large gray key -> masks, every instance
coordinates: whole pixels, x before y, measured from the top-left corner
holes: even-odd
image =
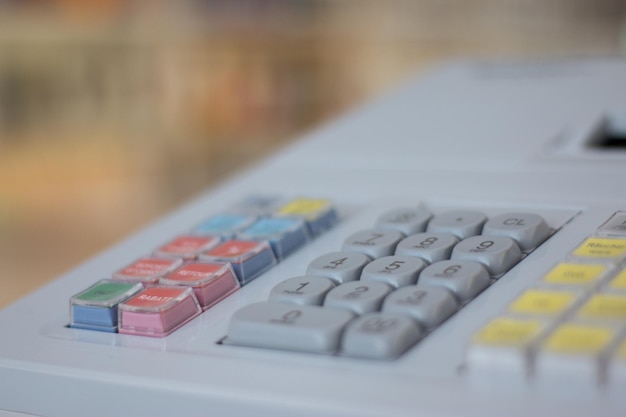
[[[288,279],[276,285],[270,292],[269,297],[270,301],[290,303],[302,305],[322,305],[324,299],[327,293],[336,286],[334,282],[328,278],[323,277],[303,276]]]
[[[404,316],[385,313],[369,313],[355,320],[347,326],[342,341],[341,353],[347,356],[380,359],[393,359],[415,344],[421,337],[423,332],[413,320]]]
[[[413,256],[421,258],[431,263],[447,259],[449,259],[452,249],[458,241],[456,237],[450,234],[430,233],[420,233],[410,236],[399,242],[396,248],[395,255]]]
[[[399,208],[387,212],[377,219],[376,225],[381,228],[397,230],[407,236],[413,234],[425,231],[427,223],[432,216],[430,212],[424,209],[416,208]]]
[[[401,232],[393,230],[386,230],[382,229],[370,229],[357,232],[348,237],[344,242],[342,247],[342,251],[354,251],[363,253],[367,255],[371,258],[378,258],[384,256],[392,255],[398,242],[405,237]]]
[[[298,306],[289,304],[266,302],[262,302],[249,305],[235,312],[230,321],[227,337],[223,343],[237,345],[319,353],[332,353],[338,350],[342,332],[345,326],[354,318],[354,314],[348,311],[316,306]]]
[[[387,256],[375,260],[370,263],[363,269],[360,280],[364,282],[371,281],[376,281],[385,283],[395,288],[415,284],[417,281],[420,271],[427,266],[427,262],[417,257],[405,256]]]
[[[506,237],[492,236],[475,236],[462,241],[453,248],[451,259],[458,260],[476,261],[484,265],[492,276],[498,276],[506,272],[520,260],[522,255],[520,250],[516,243],[511,239]]]
[[[549,227],[543,218],[537,214],[527,213],[506,213],[492,218],[486,222],[483,228],[482,234],[488,236],[505,236],[511,238],[519,245],[522,250],[527,251],[536,247],[548,238],[550,231]]]
[[[386,284],[379,282],[370,282],[352,281],[336,287],[327,294],[323,306],[345,309],[355,312],[357,314],[362,314],[379,310],[384,299],[393,289]]]
[[[439,286],[448,289],[459,301],[463,302],[472,299],[489,285],[490,281],[490,277],[487,271],[480,263],[468,261],[447,260],[432,264],[423,270],[420,274],[418,282],[418,286]]]
[[[483,213],[465,210],[463,211],[456,211],[446,212],[435,216],[429,223],[427,228],[427,232],[438,233],[447,233],[452,234],[461,239],[480,234],[483,226],[487,218]]]
[[[440,287],[425,287],[414,285],[401,288],[395,291],[388,296],[383,303],[382,311],[388,313],[399,314],[411,317],[427,328],[431,328],[440,324],[456,311],[457,307],[457,302],[449,291]]]
[[[339,284],[350,281],[358,280],[364,267],[370,262],[370,258],[362,253],[345,252],[335,252],[323,255],[312,261],[307,268],[306,275],[311,276],[318,276],[327,277]]]

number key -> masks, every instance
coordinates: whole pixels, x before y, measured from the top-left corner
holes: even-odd
[[[483,264],[492,276],[499,276],[506,272],[516,264],[522,257],[521,251],[515,242],[511,239],[506,237],[492,236],[475,236],[462,241],[453,248],[451,259],[456,260],[474,261]]]
[[[430,263],[448,259],[453,248],[458,241],[456,237],[450,234],[430,233],[419,233],[408,237],[399,242],[396,248],[395,255],[413,256],[421,258]]]
[[[346,329],[342,342],[342,353],[347,356],[380,359],[391,359],[399,355],[412,346],[421,338],[423,332],[413,320],[405,316],[383,313],[370,313],[359,318],[350,323]]]
[[[435,263],[429,266],[422,271],[418,280],[418,286],[439,286],[447,289],[452,292],[459,301],[463,302],[472,299],[489,285],[490,279],[489,274],[485,268],[477,262],[465,261],[448,260]]]
[[[392,291],[391,287],[385,284],[378,282],[368,282],[352,281],[336,287],[327,294],[324,302],[324,306],[350,310],[358,314],[362,314],[375,311],[379,309],[386,295]]]
[[[373,258],[378,258],[384,256],[392,255],[398,242],[405,236],[398,231],[393,230],[375,229],[370,229],[355,233],[348,237],[343,243],[342,250],[347,251],[352,251],[361,252]]]
[[[327,277],[340,284],[345,282],[357,280],[360,276],[363,269],[370,261],[369,257],[361,253],[351,252],[333,252],[319,257],[312,261],[309,265],[306,272],[306,276],[316,276]]]
[[[321,305],[327,292],[336,286],[334,282],[328,278],[322,277],[302,276],[304,277],[295,277],[282,282],[275,286],[271,291],[269,297],[270,301],[290,303],[304,305]]]
[[[363,270],[360,280],[365,282],[370,281],[376,281],[385,283],[395,288],[415,284],[418,278],[420,271],[426,267],[427,263],[420,258],[408,256],[389,256],[377,259],[367,265]]]

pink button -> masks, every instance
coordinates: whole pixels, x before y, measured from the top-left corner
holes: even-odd
[[[124,268],[119,270],[113,274],[113,279],[119,281],[123,281],[142,282],[144,286],[154,285],[160,278],[177,268],[183,263],[182,259],[173,259],[150,257],[146,257],[137,260]]]
[[[160,256],[170,256],[179,257],[188,260],[194,259],[202,252],[210,249],[218,245],[220,241],[220,237],[210,236],[180,236],[162,246],[154,251],[155,255]]]
[[[191,288],[160,286],[154,286],[145,289],[141,292],[118,306],[119,322],[119,333],[157,337],[164,337],[179,328],[202,312],[201,308]]]
[[[165,277],[159,280],[159,284],[168,285],[188,286],[192,288],[202,308],[205,310],[212,306],[240,288],[239,282],[230,264],[205,263],[193,262],[184,265]]]

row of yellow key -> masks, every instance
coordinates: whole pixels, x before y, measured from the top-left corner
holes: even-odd
[[[483,326],[474,336],[469,358],[478,358],[482,361],[497,363],[500,355],[518,360],[527,371],[532,371],[533,365],[541,367],[560,361],[570,365],[574,362],[585,363],[594,374],[603,374],[611,358],[626,363],[626,268],[622,265],[626,257],[626,239],[593,236],[587,239],[572,252],[567,261],[558,264],[539,280],[536,287],[525,291],[510,304],[505,313]]]

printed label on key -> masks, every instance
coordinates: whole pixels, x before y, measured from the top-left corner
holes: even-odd
[[[589,258],[596,258],[603,259],[618,258],[624,256],[626,253],[626,239],[620,239],[598,238],[593,237],[585,240],[573,253],[574,256]]]
[[[595,282],[602,274],[607,269],[606,266],[599,264],[584,264],[562,263],[555,267],[545,276],[543,281],[547,283],[570,285],[574,285],[589,284]]]
[[[474,337],[474,342],[478,344],[499,346],[508,347],[522,347],[526,346],[536,338],[544,327],[544,323],[537,320],[528,320],[503,317],[493,320],[481,329]]]
[[[555,315],[562,312],[571,305],[575,298],[575,294],[570,292],[563,292],[540,290],[528,290],[510,305],[509,310],[512,312],[517,313],[543,315]]]

